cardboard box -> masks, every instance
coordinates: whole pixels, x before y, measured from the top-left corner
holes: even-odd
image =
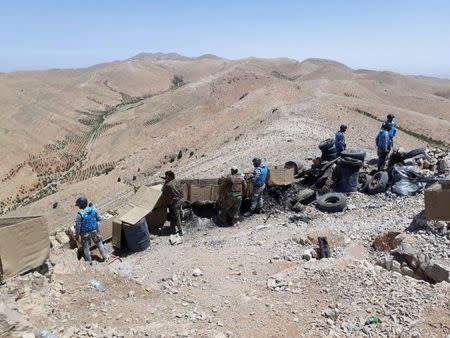
[[[202,179],[182,180],[183,187],[183,191],[184,199],[191,202],[200,201],[216,201],[220,199],[221,189],[219,182],[219,179],[213,179]]]
[[[450,189],[447,189],[448,185],[444,185],[445,189],[440,182],[435,183],[425,190],[425,214],[427,220],[435,220],[450,221]]]
[[[189,186],[189,199],[191,202],[200,201],[206,201],[211,200],[212,190],[211,186],[205,186],[195,185],[193,184]]]
[[[295,182],[294,176],[295,174],[295,169],[293,168],[285,169],[284,167],[274,166],[268,168],[268,173],[267,184],[270,186],[280,186],[289,185]]]
[[[128,201],[119,211],[119,215],[114,218],[112,225],[112,243],[114,247],[120,249],[122,244],[122,228],[123,224],[130,226],[134,225],[140,220],[145,217],[150,228],[162,224],[167,220],[167,208],[165,207],[161,198],[162,194],[162,185],[159,185],[150,187],[142,186]]]
[[[43,264],[49,256],[50,249],[50,245],[48,227],[46,218],[42,216],[35,216],[33,217],[24,217],[0,218],[0,279],[4,280],[38,267]]]

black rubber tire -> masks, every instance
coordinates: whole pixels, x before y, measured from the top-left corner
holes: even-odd
[[[328,156],[332,156],[337,155],[337,150],[334,145],[333,147],[330,148],[326,150],[322,151],[322,155]]]
[[[344,158],[352,158],[364,161],[366,156],[366,152],[363,150],[345,150],[341,152],[341,157]]]
[[[427,148],[418,148],[406,153],[403,157],[404,159],[408,159],[422,154],[425,154]]]
[[[362,193],[366,192],[372,180],[372,176],[366,173],[362,172],[360,172],[358,178],[358,191]]]
[[[298,202],[307,204],[311,202],[315,200],[315,196],[316,194],[314,190],[308,188],[299,192],[296,197],[297,201]],[[307,201],[308,203],[306,203]]]
[[[388,184],[389,178],[388,173],[384,171],[379,171],[373,176],[371,181],[367,189],[368,194],[372,195],[385,192],[388,188]]]
[[[358,168],[362,167],[363,163],[364,162],[358,159],[352,158],[342,158],[338,161],[338,165],[343,165],[347,166],[358,167]]]
[[[336,153],[332,155],[322,155],[321,158],[323,162],[329,162],[335,160],[337,157],[337,153]]]
[[[346,208],[347,204],[347,198],[345,194],[331,192],[333,193],[328,193],[319,197],[316,202],[316,208],[324,212],[340,212],[344,210]]]
[[[304,166],[301,162],[290,161],[286,161],[284,167],[285,169],[289,169],[294,168],[294,175],[298,174],[298,172],[303,170]]]
[[[327,150],[334,146],[334,139],[330,138],[323,141],[319,144],[319,149],[323,151],[326,150]]]

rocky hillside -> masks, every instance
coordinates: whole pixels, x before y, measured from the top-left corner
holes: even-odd
[[[80,194],[85,194],[100,205],[112,203],[133,190],[133,186],[154,182],[162,171],[172,168],[183,177],[218,176],[233,164],[248,168],[250,159],[257,155],[274,164],[289,160],[301,161],[318,153],[317,145],[322,139],[332,136],[341,123],[349,124],[348,137],[349,147],[361,147],[374,152],[374,141],[380,122],[387,113],[395,113],[400,128],[397,145],[408,148],[428,143],[441,144],[450,142],[449,99],[450,81],[406,76],[392,73],[355,70],[330,60],[310,59],[300,62],[289,59],[259,59],[253,58],[231,61],[208,55],[196,58],[188,58],[173,54],[144,54],[129,59],[82,69],[0,74],[0,116],[3,120],[0,138],[2,162],[0,168],[2,187],[0,194],[0,212],[16,214],[48,213],[56,220],[64,219],[71,210],[74,198]]]
[[[151,236],[150,248],[140,253],[118,252],[122,258],[89,266],[70,249],[63,231],[51,238],[52,248],[49,262],[34,272],[12,278],[0,287],[0,336],[33,337],[44,329],[58,337],[389,337],[447,337],[450,333],[450,224],[442,221],[428,222],[423,219],[424,200],[422,192],[412,197],[398,197],[389,192],[373,195],[350,193],[344,212],[324,213],[311,204],[296,211],[279,203],[273,190],[267,197],[267,214],[252,215],[233,227],[221,227],[187,209],[184,219],[185,237]],[[174,54],[141,54],[128,60],[99,65],[86,69],[0,74],[0,150],[3,160],[0,166],[0,212],[9,215],[47,214],[52,233],[74,223],[75,197],[84,194],[103,213],[120,205],[138,186],[159,182],[160,173],[171,168],[181,178],[216,177],[228,171],[231,165],[250,170],[252,157],[260,156],[266,164],[282,164],[288,160],[307,162],[319,154],[318,143],[333,135],[341,123],[348,124],[347,141],[349,148],[366,148],[368,161],[376,156],[374,139],[387,112],[395,114],[399,127],[395,145],[407,150],[428,144],[446,147],[450,141],[450,81],[352,69],[330,60],[248,59],[232,61],[208,55],[191,59]],[[330,245],[330,257],[319,259],[318,237],[326,237]],[[425,171],[432,164],[422,157],[408,160]],[[91,286],[94,279],[106,288],[102,292]]]

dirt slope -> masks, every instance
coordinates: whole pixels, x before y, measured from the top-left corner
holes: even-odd
[[[253,157],[260,156],[266,164],[281,164],[288,160],[305,161],[319,154],[318,143],[334,134],[341,123],[348,123],[347,142],[350,148],[365,148],[369,157],[376,157],[374,139],[386,114],[394,113],[400,127],[395,143],[407,149],[425,145],[433,140],[450,143],[450,81],[352,69],[330,60],[248,59],[232,61],[210,56],[188,58],[177,55],[142,54],[128,60],[99,65],[85,69],[0,74],[0,154],[4,160],[0,165],[0,210],[8,215],[47,214],[52,231],[72,224],[75,212],[74,199],[82,194],[95,202],[102,213],[117,206],[139,186],[158,182],[162,171],[173,169],[181,178],[216,177],[228,171],[232,164],[248,171]],[[204,337],[320,337],[324,336],[445,337],[450,333],[449,283],[431,284],[404,276],[374,265],[381,254],[371,247],[374,237],[384,231],[404,232],[414,216],[423,209],[423,196],[393,199],[387,195],[368,196],[357,193],[349,197],[349,210],[338,214],[324,214],[309,206],[305,211],[311,222],[293,221],[291,212],[283,211],[271,216],[256,215],[231,228],[217,228],[207,219],[190,219],[182,245],[170,246],[167,237],[153,237],[150,249],[109,264],[97,264],[91,267],[76,259],[72,250],[52,248],[53,275],[49,280],[38,273],[21,276],[0,287],[2,301],[25,317],[36,330],[47,329],[60,337],[159,337],[163,336]],[[421,232],[410,234],[424,242],[422,248],[433,258],[449,262],[449,237]],[[303,250],[311,248],[307,235],[313,239],[325,235],[330,239],[332,259],[306,261],[302,259]],[[89,285],[94,278],[107,287],[106,293],[100,293]],[[171,89],[173,75],[182,75],[185,85]],[[364,325],[370,315],[380,317],[381,324]],[[203,276],[192,276],[196,268],[202,269]]]
[[[450,142],[450,100],[444,96],[450,88],[450,81],[403,76],[386,72],[356,71],[336,62],[311,58],[302,62],[289,59],[264,59],[250,58],[232,61],[210,56],[195,58],[142,54],[128,60],[104,64],[84,69],[13,73],[0,75],[0,115],[3,121],[0,136],[2,162],[0,166],[2,181],[0,201],[3,212],[18,205],[27,205],[13,213],[51,213],[53,219],[59,219],[72,210],[71,200],[81,193],[100,204],[113,200],[115,195],[125,193],[137,185],[155,181],[161,171],[171,168],[184,177],[218,176],[232,164],[247,167],[251,158],[257,155],[274,164],[293,159],[301,161],[318,153],[317,145],[322,139],[332,136],[341,123],[349,124],[348,139],[349,147],[362,147],[374,153],[374,139],[381,123],[374,118],[383,119],[387,113],[394,113],[399,125],[406,129],[440,141]],[[423,145],[423,141],[399,131],[397,145],[408,148]],[[186,85],[171,90],[173,75],[181,75]],[[53,202],[58,202],[58,208],[52,209]],[[181,152],[182,158],[171,162]]]

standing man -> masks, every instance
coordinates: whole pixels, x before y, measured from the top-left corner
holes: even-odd
[[[388,156],[391,148],[391,143],[390,139],[389,134],[391,128],[391,124],[383,124],[382,128],[376,138],[376,142],[378,154],[378,171],[379,171],[383,170]]]
[[[98,225],[98,221],[100,221],[100,217],[95,207],[88,207],[88,203],[87,199],[83,197],[79,197],[76,201],[75,206],[78,206],[80,210],[77,214],[75,228],[75,233],[77,238],[81,236],[81,241],[85,260],[89,262],[92,266],[92,259],[90,253],[91,240],[96,244],[98,248],[103,259],[105,262],[108,258],[103,242],[102,236],[100,235]]]
[[[230,168],[232,173],[221,180],[221,185],[224,191],[224,198],[222,202],[221,210],[219,216],[220,221],[232,225],[236,224],[239,220],[239,213],[242,201],[242,196],[247,188],[247,184],[242,174],[238,174],[238,168],[234,166]]]
[[[182,237],[183,233],[181,226],[182,218],[182,206],[183,192],[182,187],[179,181],[175,179],[175,174],[171,171],[166,171],[164,177],[162,177],[165,181],[162,191],[163,199],[165,203],[169,210],[169,217],[170,221],[171,231],[174,234],[178,233]]]
[[[263,205],[263,193],[265,189],[265,185],[267,174],[267,167],[261,164],[262,163],[260,158],[254,158],[252,162],[254,167],[253,176],[252,175],[253,184],[253,188],[251,200],[251,204],[250,211],[244,215],[249,216],[254,213],[258,213],[262,211]]]
[[[345,125],[341,125],[340,128],[340,130],[336,132],[335,137],[335,147],[337,151],[337,155],[338,157],[342,154],[340,153],[346,149],[345,137],[345,133],[347,129],[347,126]]]
[[[396,134],[396,127],[395,116],[392,114],[388,114],[385,122],[383,122],[383,125],[387,125],[390,126],[389,135],[390,141],[390,145],[392,149],[394,145],[394,138]]]

